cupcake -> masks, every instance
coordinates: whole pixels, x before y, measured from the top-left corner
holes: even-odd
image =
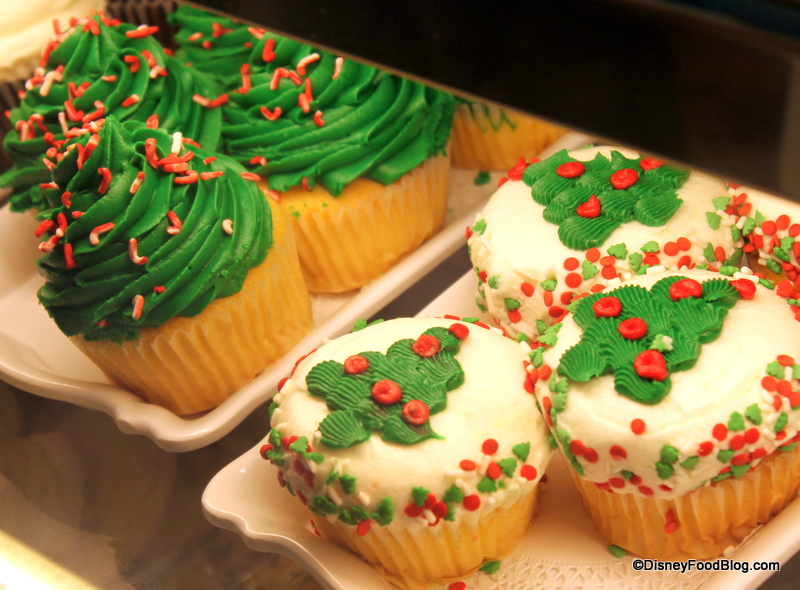
[[[542,150],[566,133],[567,129],[539,119],[497,106],[473,101],[461,101],[457,107],[453,123],[452,142],[452,163],[454,167],[493,171],[507,170],[515,165],[521,157],[531,160],[538,156]]]
[[[736,226],[739,217],[724,210],[729,199],[725,182],[707,175],[671,166],[657,159],[619,148],[597,147],[569,152],[564,150],[545,160],[528,165],[524,160],[514,167],[467,233],[470,255],[478,280],[477,303],[482,312],[488,312],[509,335],[536,340],[562,317],[574,296],[586,292],[599,292],[652,267],[710,267],[729,275],[739,267],[743,234]]]
[[[329,342],[298,362],[291,378],[282,382],[270,410],[272,430],[260,453],[277,467],[280,484],[308,507],[319,534],[356,552],[393,583],[405,588],[422,588],[459,579],[477,570],[487,560],[496,560],[512,550],[523,535],[537,505],[537,485],[552,455],[545,424],[525,384],[527,355],[521,346],[485,327],[449,319],[397,319],[376,324]]]
[[[262,30],[253,29],[257,39],[242,75],[241,91],[230,93],[223,133],[228,154],[264,179],[264,186],[289,216],[296,234],[301,262],[310,290],[318,292],[339,292],[358,288],[375,279],[437,231],[445,221],[450,159],[446,149],[452,122],[454,103],[453,96]]]
[[[310,303],[285,218],[270,206],[248,173],[230,159],[182,144],[180,132],[173,135],[133,122],[123,124],[112,117],[92,123],[100,133],[88,132],[70,141],[56,154],[52,180],[44,192],[52,209],[37,231],[44,256],[37,263],[46,283],[39,291],[39,300],[62,331],[117,384],[178,414],[190,414],[216,407],[268,365],[286,353],[311,327]]]
[[[0,177],[0,186],[12,187],[11,206],[14,211],[40,210],[47,206],[40,185],[50,182],[50,170],[46,162],[67,138],[70,127],[83,125],[112,114],[122,121],[139,121],[153,127],[163,127],[168,133],[181,132],[185,141],[201,145],[208,150],[216,149],[220,140],[221,112],[217,109],[203,107],[191,98],[195,95],[217,99],[218,91],[213,83],[170,58],[152,35],[158,28],[143,26],[139,28],[96,14],[77,21],[52,40],[44,49],[39,68],[26,84],[27,91],[19,106],[8,114],[15,131],[6,136],[4,146],[14,166]]]
[[[781,510],[800,491],[800,456],[794,446],[800,423],[800,364],[796,364],[800,343],[800,328],[786,302],[745,275],[724,276],[698,269],[649,273],[631,280],[611,291],[582,297],[572,305],[550,347],[534,350],[531,374],[536,394],[596,529],[606,540],[639,556],[664,560],[706,559],[720,556]]]

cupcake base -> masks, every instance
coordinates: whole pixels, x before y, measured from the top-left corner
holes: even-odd
[[[727,548],[737,545],[759,526],[767,522],[787,505],[800,491],[800,447],[791,451],[777,451],[765,459],[752,471],[737,479],[729,478],[680,497],[669,500],[648,499],[634,494],[610,493],[581,478],[570,468],[570,473],[582,495],[584,506],[596,529],[606,540],[639,556],[663,561],[713,558],[722,555]]]
[[[399,587],[414,590],[455,582],[473,574],[487,561],[499,560],[509,554],[523,537],[538,508],[538,487],[531,494],[507,508],[500,508],[486,515],[475,524],[442,521],[434,527],[416,527],[412,530],[391,525],[381,527],[374,523],[367,534],[362,537],[357,534],[355,527],[314,515],[313,519],[322,537],[345,547],[358,554],[383,576]]]
[[[454,167],[483,170],[507,170],[516,165],[521,157],[531,160],[539,155],[542,150],[568,131],[553,124],[495,106],[474,103],[458,105],[454,119],[452,135],[452,162]]]
[[[292,223],[304,276],[311,292],[335,293],[360,288],[386,272],[404,256],[413,251],[442,227],[446,218],[450,156],[438,156],[427,160],[389,187],[370,180],[357,179],[346,187],[340,196],[334,197],[320,185],[310,192],[301,187],[292,188],[281,195],[280,204]]]
[[[108,342],[87,342],[80,336],[70,338],[113,382],[134,392],[147,401],[162,406],[179,415],[191,414],[215,408],[269,365],[280,358],[312,328],[312,319],[309,296],[301,274],[289,225],[278,207],[271,203],[274,242],[264,262],[249,271],[241,291],[229,297],[215,300],[202,312],[193,318],[175,317],[160,327],[142,329],[138,339],[119,344]]]

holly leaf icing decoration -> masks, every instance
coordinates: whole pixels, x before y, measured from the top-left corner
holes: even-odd
[[[385,353],[370,351],[351,356],[343,363],[330,360],[319,363],[310,370],[306,378],[306,384],[311,394],[324,399],[330,412],[319,425],[322,443],[332,448],[346,448],[367,441],[374,432],[378,432],[384,441],[409,445],[439,436],[430,427],[428,416],[446,410],[447,393],[460,387],[464,380],[464,371],[455,356],[460,348],[460,339],[446,328],[435,327],[425,331],[417,340],[405,339],[393,343]]]
[[[580,162],[570,157],[566,149],[545,160],[532,164],[525,169],[522,180],[531,187],[533,199],[545,208],[543,214],[544,219],[559,226],[558,235],[563,244],[575,250],[585,250],[602,245],[617,227],[634,219],[647,226],[663,226],[675,213],[682,203],[676,192],[688,179],[690,172],[669,166],[653,158],[645,157],[630,159],[613,150],[610,159],[598,153],[592,161]],[[581,216],[577,208],[595,195],[600,203],[600,213],[594,217]]]
[[[742,297],[729,279],[717,278],[701,283],[678,275],[660,279],[650,290],[637,285],[624,285],[612,291],[593,294],[576,301],[573,317],[583,331],[580,341],[562,355],[557,373],[574,381],[585,382],[599,376],[613,374],[616,392],[635,401],[650,405],[659,403],[671,390],[671,373],[690,369],[697,361],[703,344],[711,342],[718,337],[729,309]],[[625,328],[632,322],[646,324],[646,332],[633,334]],[[620,305],[613,310],[604,302],[594,305],[602,298],[616,298]],[[665,337],[671,338],[671,350],[659,345]]]

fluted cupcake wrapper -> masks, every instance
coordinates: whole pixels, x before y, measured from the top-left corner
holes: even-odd
[[[507,507],[499,507],[478,519],[453,522],[441,520],[436,526],[404,527],[395,523],[382,527],[373,523],[365,536],[359,536],[356,527],[314,515],[313,519],[321,535],[357,553],[382,575],[395,585],[412,590],[458,581],[474,573],[487,561],[499,560],[509,554],[521,540],[538,507],[538,486],[528,495]]]
[[[570,473],[582,495],[584,506],[598,532],[608,541],[642,557],[663,560],[709,559],[720,556],[730,547],[735,547],[759,526],[767,522],[791,501],[800,489],[800,449],[789,451],[777,451],[765,459],[752,471],[737,479],[729,478],[670,500],[649,499],[636,494],[611,493],[580,477],[570,468]]]
[[[413,251],[442,227],[446,218],[450,161],[449,155],[441,155],[427,160],[392,185],[387,186],[365,179],[357,179],[346,187],[340,196],[334,198],[320,185],[310,192],[301,187],[292,188],[281,195],[281,205],[292,222],[304,275],[311,291],[334,293],[360,288],[382,275],[403,257]]]
[[[530,160],[538,156],[541,151],[565,133],[566,129],[538,119],[509,111],[496,106],[477,104],[473,105],[463,104],[457,107],[453,125],[452,138],[452,165],[457,168],[485,170],[509,170],[523,157]],[[501,116],[509,120],[501,122]]]
[[[263,263],[249,271],[241,291],[231,296],[213,301],[203,312],[192,318],[175,317],[160,327],[142,329],[138,339],[119,344],[108,342],[88,342],[79,336],[70,339],[114,382],[136,393],[146,400],[180,414],[191,414],[214,408],[251,380],[267,366],[280,358],[312,328],[312,319],[309,296],[303,280],[289,226],[279,208],[272,204],[274,243]]]

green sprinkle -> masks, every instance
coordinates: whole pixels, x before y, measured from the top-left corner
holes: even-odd
[[[772,430],[777,433],[783,430],[787,424],[788,420],[788,416],[787,413],[782,411],[777,420]]]
[[[392,522],[394,514],[393,505],[390,498],[383,498],[379,503],[377,510],[373,515],[373,519],[381,526],[386,526]]]
[[[293,211],[289,214],[291,215],[298,219],[300,218],[300,212],[296,210],[294,211]]]
[[[720,226],[721,221],[721,217],[719,214],[712,212],[706,212],[707,221],[710,228],[714,230],[718,230]]]
[[[336,479],[339,473],[334,470],[333,471],[329,472],[326,478],[325,482],[325,486],[328,486],[332,484]]]
[[[487,313],[487,308],[485,307],[480,299],[476,299],[476,304],[479,310],[483,313]]]
[[[743,417],[739,412],[733,412],[730,416],[727,426],[728,430],[733,431],[740,431],[745,429],[745,425]]]
[[[711,481],[716,483],[717,482],[724,480],[732,476],[732,472],[726,472],[721,474],[720,474],[712,478]]]
[[[673,474],[674,470],[673,466],[669,464],[661,462],[656,462],[656,470],[660,479],[667,479]]]
[[[351,494],[355,491],[356,485],[356,478],[351,475],[346,474],[339,477],[339,482],[343,490],[347,494]]]
[[[486,475],[476,486],[479,491],[485,493],[489,493],[497,491],[497,487],[495,481]]]
[[[351,525],[356,525],[357,522],[348,509],[344,509],[338,514],[338,519],[346,524]]]
[[[484,233],[487,225],[487,223],[485,219],[479,219],[472,227],[472,229],[475,233],[482,234]]]
[[[474,180],[474,185],[481,186],[487,184],[492,180],[488,171],[479,171]]]
[[[267,451],[267,456],[276,466],[281,467],[285,464],[282,453],[273,449],[274,450]]]
[[[756,225],[755,221],[751,218],[747,218],[745,222],[742,230],[743,234],[747,235],[749,234],[755,229]]]
[[[584,260],[582,264],[582,277],[584,280],[588,280],[592,278],[600,272],[597,266],[590,262],[591,261]]]
[[[567,378],[564,378],[557,381],[555,391],[557,392],[556,395],[564,394],[564,399],[566,399],[566,393],[569,386],[569,382]]]
[[[536,326],[538,334],[545,334],[547,330],[547,324],[542,320],[537,320],[536,322]]]
[[[785,446],[779,447],[779,451],[786,452],[794,450],[796,446],[796,443],[792,443],[790,444]]]
[[[745,413],[745,417],[754,425],[760,425],[762,422],[762,416],[761,411],[757,403],[755,403],[748,407]]]
[[[737,242],[743,239],[743,233],[739,228],[734,225],[732,226],[731,227],[731,235],[734,242]]]
[[[529,456],[531,444],[529,441],[525,443],[521,443],[513,446],[512,449],[513,454],[523,462],[525,462]]]
[[[642,265],[643,256],[640,252],[634,252],[629,255],[629,262],[634,273],[638,273]]]
[[[785,375],[785,368],[776,361],[774,361],[767,365],[766,370],[767,374],[777,379],[784,379]]]
[[[532,364],[536,368],[542,367],[543,361],[543,348],[540,347],[533,350],[529,353],[529,358]]]
[[[422,507],[427,499],[428,495],[430,491],[422,487],[412,487],[412,497],[414,504],[418,507]]]
[[[557,333],[553,332],[547,332],[539,337],[539,342],[544,345],[552,347],[557,343],[558,338]]]
[[[443,498],[445,502],[455,503],[459,503],[463,501],[464,497],[464,493],[453,483],[446,491]]]
[[[367,321],[363,318],[359,318],[355,323],[353,328],[353,332],[355,332],[363,329],[367,327]]]
[[[773,254],[778,258],[786,262],[790,262],[790,257],[788,253],[782,248],[773,248]]]
[[[730,202],[730,197],[726,196],[720,196],[712,199],[712,203],[714,204],[715,210],[726,211],[727,207]]]
[[[767,279],[761,278],[760,280],[759,278],[759,283],[764,287],[770,290],[774,290],[775,286],[769,281]]]
[[[480,567],[480,571],[490,575],[494,574],[500,569],[501,563],[500,561],[487,561]]]
[[[315,495],[308,506],[310,510],[316,514],[323,516],[330,514],[334,514],[337,512],[337,508],[334,502],[328,497],[319,495]]]
[[[501,279],[500,275],[495,275],[491,277],[487,280],[489,287],[493,289],[497,289],[499,285],[500,277]]]
[[[556,390],[556,380],[557,378],[556,371],[552,371],[550,377],[548,381],[548,387],[551,392],[557,391]]]
[[[557,443],[555,438],[553,435],[549,435],[548,438],[548,444],[551,449],[556,449],[557,447]]]
[[[765,220],[765,218],[762,213],[758,210],[756,210],[755,217],[755,222],[758,227],[761,227]]]
[[[703,251],[703,256],[710,262],[715,261],[716,257],[713,245],[709,242],[706,247]]]
[[[611,554],[618,558],[624,558],[627,554],[626,550],[616,545],[608,545],[608,549]]]
[[[627,481],[631,480],[629,479],[635,474],[632,472],[627,470],[623,470],[621,471],[623,478]]]
[[[607,249],[608,254],[620,260],[624,259],[628,256],[628,251],[625,243],[621,243],[612,246]]]
[[[719,274],[726,276],[731,276],[736,272],[738,272],[738,267],[732,266],[723,266],[719,268]]]
[[[515,458],[508,458],[497,461],[498,466],[499,466],[504,474],[508,477],[513,477],[514,473],[516,469],[517,461]]]
[[[324,459],[324,455],[319,453],[308,453],[308,452],[304,454],[304,455],[306,459],[312,461],[316,463],[321,463]]]
[[[771,259],[767,260],[766,265],[773,273],[777,274],[781,274],[782,270],[781,265],[777,262],[774,260]]]
[[[662,334],[658,334],[654,337],[649,349],[657,350],[661,352],[673,350],[672,338],[670,337],[666,337]],[[664,339],[669,338],[669,340]]]
[[[693,456],[688,458],[679,465],[686,470],[691,470],[695,468],[699,461],[699,456]]]
[[[733,457],[736,451],[729,449],[727,450],[722,450],[718,452],[717,458],[719,462],[724,463],[728,463]]]
[[[741,477],[748,472],[750,468],[750,464],[744,464],[742,465],[735,465],[731,466],[731,472],[735,478]]]
[[[530,343],[529,339],[525,334],[520,332],[521,333],[518,333],[516,337],[516,341],[519,343],[523,342]]]
[[[552,395],[552,407],[559,413],[564,411],[566,405],[567,397],[566,392],[557,392]],[[561,381],[565,383],[566,379]]]
[[[512,311],[518,309],[521,305],[519,301],[512,298],[505,298],[504,302],[505,306],[508,311]]]
[[[679,457],[679,451],[674,447],[670,445],[666,444],[662,448],[660,456],[663,463],[671,464],[676,462]]]
[[[350,508],[350,512],[357,521],[369,520],[373,516],[363,508],[356,506]]]
[[[648,253],[654,253],[659,252],[660,248],[659,244],[655,241],[651,241],[641,246],[640,251]]]
[[[796,242],[796,238],[790,236],[786,236],[780,239],[781,248],[788,251],[791,251],[795,242]]]
[[[554,291],[557,285],[557,280],[555,279],[549,279],[544,281],[543,280],[540,284],[540,285],[543,289],[547,291]]]
[[[481,320],[477,317],[463,317],[465,318],[461,318],[461,321],[474,324]]]

